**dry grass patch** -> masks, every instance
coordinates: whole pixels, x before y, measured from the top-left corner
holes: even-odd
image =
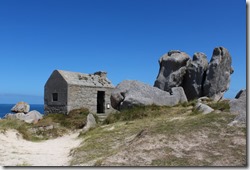
[[[120,166],[219,166],[244,166],[246,163],[246,132],[246,128],[230,126],[227,125],[236,117],[223,110],[221,113],[212,113],[205,115],[192,112],[192,105],[187,104],[183,106],[179,105],[171,108],[167,107],[151,107],[135,108],[122,113],[114,119],[119,122],[111,123],[111,120],[108,125],[101,126],[85,134],[80,136],[84,141],[80,147],[76,148],[73,152],[73,158],[71,162],[72,165]]]

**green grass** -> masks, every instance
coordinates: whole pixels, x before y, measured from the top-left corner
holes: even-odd
[[[75,129],[79,129],[83,128],[86,123],[86,119],[88,114],[89,114],[89,110],[85,108],[80,108],[82,109],[77,109],[70,111],[68,115],[56,113],[50,114],[45,115],[42,121],[38,123],[38,127],[39,126],[43,124],[57,123],[61,125],[61,126],[71,130]]]
[[[229,112],[230,108],[229,101],[225,100],[217,102],[212,102],[208,103],[208,107],[209,106],[214,109],[217,110],[228,112]]]
[[[177,104],[176,107],[180,107],[178,106],[184,107],[195,106],[198,100],[196,99],[192,100],[188,102],[185,102]]]
[[[23,167],[32,166],[32,165],[24,161],[22,164],[18,164],[15,166],[22,166]]]
[[[139,106],[116,113],[112,113],[108,115],[108,117],[104,120],[103,124],[109,124],[114,123],[118,121],[129,121],[146,118],[147,117],[152,117],[152,118],[160,115],[166,112],[168,108],[169,109],[171,108],[167,106],[162,106],[162,107],[154,105],[150,105],[152,106]]]

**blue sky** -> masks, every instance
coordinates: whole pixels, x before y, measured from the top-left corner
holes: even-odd
[[[0,93],[0,103],[13,103],[22,100],[32,103],[43,103],[44,84],[54,69],[59,69],[87,73],[92,73],[99,70],[108,71],[108,78],[116,85],[125,79],[138,80],[153,86],[159,70],[158,60],[162,55],[170,50],[178,49],[187,53],[192,57],[195,52],[204,52],[210,61],[214,47],[223,46],[228,49],[232,57],[234,72],[231,78],[230,88],[225,97],[233,98],[239,90],[246,87],[246,1],[241,0],[117,0],[11,0],[0,0],[0,70],[1,74]]]

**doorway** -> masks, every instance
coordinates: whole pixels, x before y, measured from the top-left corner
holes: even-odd
[[[97,94],[97,113],[105,113],[105,91],[98,91]]]

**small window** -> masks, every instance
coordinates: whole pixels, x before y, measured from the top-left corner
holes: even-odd
[[[58,101],[58,93],[52,93],[52,101]]]

